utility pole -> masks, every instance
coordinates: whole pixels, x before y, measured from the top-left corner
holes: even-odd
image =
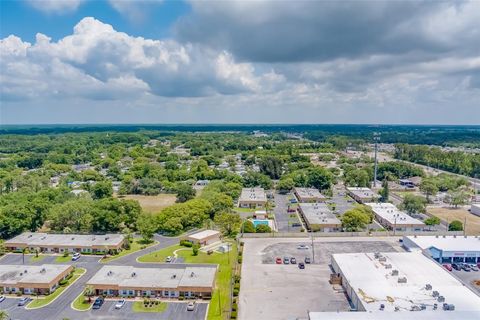
[[[374,174],[374,181],[373,185],[375,189],[376,187],[377,175],[378,161],[377,157],[378,151],[378,142],[380,139],[380,134],[375,132],[373,135],[374,142],[375,148],[374,159],[375,157]]]

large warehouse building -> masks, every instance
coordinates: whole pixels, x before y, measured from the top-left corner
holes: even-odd
[[[32,252],[38,250],[39,252],[50,253],[76,252],[89,253],[103,252],[106,250],[118,250],[122,249],[125,239],[124,235],[118,234],[90,235],[80,234],[53,234],[29,232],[25,232],[5,242],[4,245],[7,250],[14,251],[18,251],[27,248]]]
[[[441,266],[419,252],[413,253],[390,253],[366,253],[336,254],[332,255],[332,266],[334,270],[341,278],[342,285],[351,301],[352,306],[358,311],[375,312],[405,312],[416,311],[414,319],[424,319],[423,312],[427,314],[434,311],[440,313],[450,313],[450,319],[460,319],[455,312],[480,312],[480,297],[464,285]],[[390,318],[386,314],[384,318]]]
[[[403,244],[406,249],[410,251],[415,251],[419,250],[428,251],[429,255],[438,262],[445,263],[459,262],[474,263],[480,262],[480,237],[476,236],[403,236]]]
[[[92,286],[98,295],[117,296],[137,296],[178,298],[179,296],[190,297],[210,298],[215,284],[216,266],[168,268],[160,266],[153,268],[142,268],[130,266],[112,266],[105,266],[96,273],[86,284]]]

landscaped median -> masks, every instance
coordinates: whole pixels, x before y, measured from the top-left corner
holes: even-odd
[[[237,258],[237,248],[236,244],[232,242],[231,251],[228,253],[219,253],[215,252],[210,255],[204,252],[199,251],[197,256],[194,256],[192,248],[188,248],[178,245],[171,246],[151,253],[138,258],[137,261],[146,263],[157,262],[165,262],[166,257],[171,256],[176,256],[184,259],[184,263],[194,263],[217,264],[219,265],[214,292],[208,310],[208,320],[217,320],[224,319],[228,316],[231,306],[231,281]]]
[[[133,253],[147,248],[157,244],[160,242],[156,241],[152,241],[150,244],[149,242],[148,244],[144,243],[142,239],[134,239],[130,244],[130,248],[128,249],[124,249],[117,254],[101,259],[101,263],[106,263],[111,261]]]
[[[76,268],[73,272],[71,277],[64,284],[59,286],[55,291],[47,296],[34,298],[26,307],[26,309],[34,309],[41,308],[51,303],[67,289],[72,284],[86,272],[86,269],[82,268]]]
[[[85,295],[85,290],[80,293],[80,294],[72,303],[71,305],[72,309],[79,311],[86,311],[90,309],[92,307],[93,303],[93,299],[89,299],[92,300],[89,302],[87,297]]]
[[[167,309],[168,305],[167,303],[156,300],[151,300],[147,299],[143,301],[137,301],[133,302],[132,309],[133,312],[148,312],[157,313],[165,311]]]

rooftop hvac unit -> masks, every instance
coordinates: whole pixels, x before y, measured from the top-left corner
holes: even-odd
[[[397,270],[392,270],[391,275],[394,276],[398,276],[399,275],[399,271]]]
[[[386,262],[386,257],[382,257],[384,256],[380,257],[379,256],[379,261],[382,262]]]
[[[437,310],[438,306],[437,302],[436,304],[435,302],[433,305],[433,310]]]
[[[380,304],[380,308],[379,309],[380,311],[384,311],[385,307],[385,305],[384,304]]]
[[[426,284],[425,289],[428,290],[432,290],[432,285],[430,284]]]
[[[439,296],[437,299],[437,301],[443,303],[441,302],[445,302],[445,300],[444,296]]]
[[[439,296],[439,292],[437,291],[433,291],[432,294],[433,297],[438,297]]]
[[[397,306],[395,306],[394,311],[396,312],[400,311],[400,308]]]
[[[453,311],[455,310],[455,306],[453,304],[449,304],[445,303],[443,305],[443,310],[446,311]]]
[[[411,306],[410,312],[411,311],[421,311],[420,307],[416,305],[415,305]]]
[[[381,257],[381,253],[377,252],[375,252],[374,255],[375,258],[377,259]]]
[[[421,311],[422,310],[426,310],[426,305],[422,303],[420,306]]]
[[[385,267],[385,269],[391,269],[392,267],[392,265],[390,264],[386,264]]]
[[[398,278],[398,283],[407,283],[407,278],[405,277],[402,277]]]
[[[136,275],[136,273],[134,272],[132,272],[131,277],[135,277]]]

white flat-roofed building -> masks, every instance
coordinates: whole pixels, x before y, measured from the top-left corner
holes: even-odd
[[[470,212],[475,215],[480,216],[480,203],[472,203],[471,205]]]
[[[414,253],[400,252],[390,253],[366,253],[332,254],[332,269],[341,276],[343,286],[353,305],[358,311],[377,312],[383,313],[386,319],[389,313],[400,312],[408,313],[411,318],[413,314],[409,311],[415,311],[415,319],[422,319],[423,312],[429,312],[450,313],[451,319],[457,319],[454,312],[480,312],[480,297],[455,278],[443,267],[419,252]],[[448,306],[449,311],[444,311],[444,304]]]
[[[328,232],[337,231],[341,230],[341,222],[325,203],[300,203],[298,207],[299,211],[301,214],[308,230],[311,231],[319,231]]]
[[[402,231],[420,231],[425,228],[425,224],[421,221],[412,217],[404,212],[399,210],[397,207],[390,203],[367,203],[365,204],[371,207],[375,215],[375,219],[383,226],[387,229],[391,230]]]
[[[425,320],[445,320],[460,319],[465,320],[476,319],[480,319],[480,311],[463,311],[445,312],[436,310],[434,311],[422,311],[421,318],[417,318],[417,313],[405,312],[391,312],[387,313],[379,311],[380,312],[309,312],[308,320],[410,320],[414,319]]]
[[[365,187],[347,187],[346,189],[348,194],[356,201],[359,203],[373,202],[377,200],[379,196],[377,193],[370,189]]]
[[[476,236],[403,236],[403,246],[410,251],[426,251],[434,259],[439,262],[444,263],[462,262],[471,263],[476,263],[480,262],[480,237]]]
[[[265,190],[262,188],[257,187],[255,188],[243,188],[240,196],[238,202],[240,208],[265,208],[267,201]]]
[[[5,241],[4,246],[11,251],[18,251],[27,248],[31,251],[39,250],[39,252],[50,253],[77,252],[90,253],[103,252],[106,250],[121,250],[125,240],[124,235],[118,234],[91,235],[79,234],[53,234],[30,232],[25,232],[9,240]]]
[[[320,193],[318,189],[312,188],[301,188],[298,187],[294,188],[294,193],[300,203],[313,203],[322,202],[326,200],[326,197]]]
[[[4,293],[42,294],[50,294],[59,286],[59,282],[67,277],[74,269],[72,265],[48,264],[42,265],[0,265],[0,286]]]
[[[221,233],[219,231],[213,230],[204,230],[187,236],[185,239],[193,243],[196,243],[202,245],[206,245],[211,244],[217,242],[221,241],[220,240]]]
[[[121,296],[125,297],[132,296],[161,297],[165,297],[176,298],[180,296],[191,297],[200,297],[207,298],[211,296],[214,286],[217,266],[168,268],[159,266],[154,268],[145,268],[129,266],[105,266],[96,273],[86,284],[92,286],[98,295],[117,296]]]

